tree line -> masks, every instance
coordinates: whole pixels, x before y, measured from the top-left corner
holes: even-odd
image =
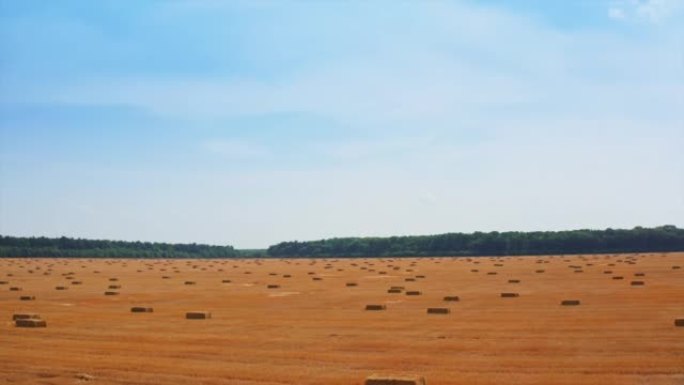
[[[421,236],[365,237],[336,238],[301,242],[297,241],[283,242],[270,246],[267,250],[255,249],[238,250],[230,246],[218,246],[199,244],[180,244],[79,239],[64,237],[57,238],[0,236],[0,257],[76,257],[99,258],[247,258],[270,257],[343,257],[404,256],[477,256],[605,253],[684,251],[684,230],[671,225],[652,228],[559,231],[531,232],[495,232],[455,233]]]
[[[593,253],[648,252],[684,251],[684,229],[669,225],[652,228],[589,230],[530,232],[495,232],[453,233],[423,236],[365,237],[338,238],[301,242],[296,241],[279,243],[268,248],[267,252],[270,257],[359,257],[382,256],[478,256],[568,254]]]
[[[179,244],[98,240],[77,239],[65,237],[56,238],[36,237],[17,237],[0,235],[0,257],[73,257],[106,258],[131,257],[140,258],[227,258],[240,256],[240,253],[231,246],[216,246],[200,244]]]

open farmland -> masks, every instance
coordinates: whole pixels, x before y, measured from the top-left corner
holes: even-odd
[[[178,260],[0,259],[0,379],[9,384],[69,384],[87,382],[102,384],[216,384],[261,385],[305,384],[358,385],[370,374],[422,374],[429,384],[684,384],[684,327],[675,327],[674,320],[684,318],[684,253],[525,257],[245,260]],[[14,327],[14,313],[37,313],[48,325],[44,328]],[[211,312],[209,319],[186,319],[187,311]],[[152,308],[152,312],[131,312],[132,307]],[[381,305],[372,310],[365,310],[368,305]],[[427,308],[447,308],[429,313]]]

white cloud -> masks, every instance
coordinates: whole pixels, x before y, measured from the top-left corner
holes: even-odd
[[[612,2],[608,11],[608,16],[612,19],[619,20],[643,22],[654,23],[654,24],[662,22],[674,16],[684,10],[684,2],[680,0],[618,0]]]

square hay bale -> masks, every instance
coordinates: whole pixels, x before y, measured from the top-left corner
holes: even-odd
[[[536,270],[535,273],[543,273],[546,271],[542,269],[539,270]]]
[[[645,273],[639,272],[638,272],[633,275],[636,277],[644,277],[645,275]]]
[[[348,282],[347,284],[346,282],[346,287],[357,287],[358,285],[357,283],[353,282]]]
[[[271,284],[267,285],[267,288],[270,289],[275,289],[280,288],[280,285],[274,284]]]
[[[684,327],[684,318],[680,318],[682,319],[675,319],[674,321],[674,325],[677,327]]]
[[[311,280],[316,281],[322,281],[322,278],[318,277],[313,277],[313,279]]]
[[[366,304],[365,310],[370,311],[377,311],[386,310],[386,305],[374,304],[368,304],[367,306]]]
[[[118,281],[118,278],[109,278],[109,281],[114,282]]]
[[[291,278],[291,275],[289,274],[285,274],[287,275],[283,275],[283,278]]]
[[[13,314],[13,321],[15,321],[19,319],[40,319],[40,315],[36,313],[17,313]]]
[[[35,296],[20,296],[19,300],[20,299],[22,301],[31,301],[36,299]]]
[[[450,309],[448,308],[428,308],[427,310],[427,314],[448,314],[450,313]]]
[[[22,288],[20,287],[10,287],[9,290],[12,291],[22,291]]]
[[[55,290],[67,290],[68,288],[64,286],[57,286],[56,285]]]
[[[476,273],[480,271],[477,269],[471,269],[470,271],[474,273]]]
[[[631,286],[644,286],[645,284],[645,282],[643,281],[633,281],[629,284],[631,284]]]
[[[135,307],[131,307],[131,312],[134,313],[151,313],[153,312],[153,308],[151,307],[143,307],[137,306]]]
[[[230,283],[233,282],[229,279],[224,279],[223,278],[222,283]]]
[[[580,300],[564,300],[561,302],[561,306],[579,306],[580,304]]]
[[[612,279],[615,280],[622,280],[625,278],[622,276],[613,276]]]
[[[194,319],[192,320],[199,319],[208,319],[212,318],[210,312],[206,311],[193,311],[191,312],[187,312],[186,315],[186,319]]]
[[[426,385],[427,383],[423,377],[415,376],[390,376],[373,374],[365,379],[364,385]]]
[[[386,292],[392,294],[400,293],[403,291],[400,289],[390,289]]]
[[[196,282],[194,281],[185,281],[184,284],[187,285],[196,285]]]
[[[672,266],[673,271],[674,270],[678,270],[681,269],[681,266],[675,265],[676,266]]]
[[[45,321],[41,319],[31,318],[27,318],[29,319],[18,319],[14,321],[16,327],[25,327],[29,328],[46,327],[46,321]]]
[[[444,298],[443,296],[443,301],[450,302],[456,302],[460,301],[460,300],[459,296],[445,296]]]
[[[509,279],[508,282],[509,283],[515,284],[520,283],[520,280],[518,279]]]
[[[519,293],[505,292],[503,293],[501,293],[500,296],[502,298],[512,298],[519,297]]]
[[[103,294],[106,296],[112,296],[119,295],[119,292],[111,291],[107,291]]]
[[[110,285],[109,284],[108,289],[120,289],[121,287],[121,285]]]
[[[422,295],[422,292],[418,291],[406,291],[406,293],[405,294],[409,296],[413,296]]]
[[[8,281],[0,281],[0,285],[5,285],[9,283]]]
[[[71,284],[74,285],[82,285],[82,281],[72,281]]]

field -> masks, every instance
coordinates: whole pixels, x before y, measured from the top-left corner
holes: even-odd
[[[484,384],[684,384],[684,327],[676,327],[673,320],[684,317],[684,253],[488,258],[433,258],[281,260],[156,260],[0,259],[0,382],[10,384],[211,384],[266,385],[302,384],[359,385],[370,373],[424,375],[429,385]],[[48,324],[45,328],[16,328],[11,317],[18,312],[38,313]],[[187,311],[211,311],[211,319],[185,319]],[[426,314],[429,307],[449,308],[450,314]],[[132,306],[153,307],[153,312],[131,313]],[[368,304],[385,305],[384,311],[364,310]],[[580,300],[580,306],[561,306],[562,300]],[[387,293],[391,286],[404,286],[398,293]],[[444,296],[458,296],[459,301],[445,302]],[[501,293],[518,293],[518,297],[502,298]],[[19,296],[35,296],[35,300],[22,301]],[[419,291],[421,295],[406,295],[407,291]],[[633,286],[631,281],[642,281],[645,285]]]

